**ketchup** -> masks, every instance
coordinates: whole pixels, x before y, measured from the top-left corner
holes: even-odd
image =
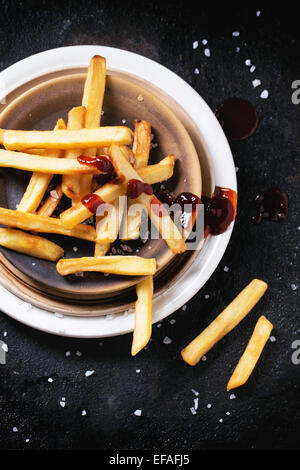
[[[254,134],[258,124],[258,116],[256,111],[252,104],[247,101],[240,98],[231,98],[226,100],[217,107],[215,114],[228,138],[235,140],[242,140]]]
[[[145,193],[149,195],[153,194],[153,190],[151,185],[136,179],[132,179],[128,181],[127,186],[127,196],[130,198],[134,199],[144,192]]]
[[[252,217],[252,222],[256,224],[260,224],[263,219],[272,221],[279,222],[283,220],[287,217],[288,209],[288,198],[285,192],[278,188],[272,188],[268,190],[261,193],[256,196],[255,200],[257,215]]]
[[[96,194],[89,194],[85,196],[84,197],[81,201],[81,202],[91,213],[96,214],[97,210],[97,209],[100,205],[106,203]]]
[[[103,173],[110,174],[115,173],[113,165],[111,161],[108,156],[102,155],[100,156],[93,157],[85,156],[81,156],[77,157],[77,160],[82,164],[95,167],[100,171]]]
[[[216,186],[213,198],[202,197],[205,207],[204,219],[205,223],[204,236],[206,238],[208,234],[217,235],[224,233],[235,218],[236,214],[237,200],[237,195],[235,191],[230,189]]]

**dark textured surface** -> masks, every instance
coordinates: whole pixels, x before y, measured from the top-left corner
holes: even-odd
[[[291,83],[300,78],[296,20],[284,16],[284,12],[264,9],[257,19],[255,7],[222,12],[215,6],[197,13],[190,2],[154,3],[143,11],[133,2],[86,2],[81,6],[76,2],[1,2],[0,18],[0,69],[34,53],[56,47],[75,44],[101,44],[119,47],[140,53],[161,63],[180,75],[198,91],[212,108],[229,96],[239,96],[249,100],[256,106],[260,119],[259,129],[251,139],[231,144],[238,172],[239,196],[239,214],[230,244],[217,270],[201,291],[189,302],[186,311],[180,310],[171,317],[177,321],[172,326],[167,318],[159,329],[154,325],[153,338],[148,348],[134,359],[130,357],[131,335],[109,339],[83,341],[55,337],[29,329],[1,314],[0,337],[8,343],[7,365],[0,365],[0,383],[1,449],[66,449],[87,448],[110,449],[215,449],[266,448],[283,449],[299,447],[300,406],[299,391],[300,365],[292,365],[292,341],[300,340],[299,291],[291,288],[292,284],[298,285],[299,207],[299,106],[291,103]],[[192,369],[180,359],[179,350],[201,329],[255,276],[266,280],[270,287],[264,298],[248,317],[207,355],[207,361]],[[258,318],[263,312],[274,324],[275,343],[268,342],[258,366],[248,384],[235,392],[237,398],[230,401],[225,386]],[[248,221],[254,208],[252,200],[257,192],[272,186],[284,188],[290,197],[290,212],[287,220],[281,224],[265,223],[258,227]],[[191,387],[199,391],[199,410],[194,417],[190,411],[194,398]],[[201,41],[206,38],[212,57],[205,57]],[[249,57],[257,67],[252,75],[244,63]],[[271,93],[266,101],[259,96],[264,87]],[[250,82],[256,77],[263,82],[256,90]],[[165,336],[172,338],[172,345],[162,344]],[[84,374],[87,369],[97,371],[90,378]],[[65,409],[58,404],[62,396],[66,398]],[[143,409],[142,417],[133,416],[136,409]],[[193,51],[192,42],[199,40],[199,48]],[[232,37],[232,31],[240,31],[240,37]],[[199,76],[193,73],[195,66],[200,70]],[[77,350],[83,352],[81,357],[74,355]],[[65,351],[71,351],[71,357],[65,357]],[[53,384],[47,381],[48,376],[54,378]],[[88,412],[86,416],[81,415],[82,408]]]

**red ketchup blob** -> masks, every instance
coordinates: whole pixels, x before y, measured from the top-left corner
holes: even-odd
[[[153,190],[151,185],[136,179],[132,179],[128,181],[127,186],[127,196],[130,198],[134,199],[136,198],[143,193],[150,195],[153,194]]]
[[[279,222],[283,220],[287,217],[288,211],[288,198],[285,192],[278,188],[272,188],[257,195],[255,200],[257,215],[251,218],[252,222],[258,225],[262,222],[263,219],[272,221]]]
[[[204,237],[207,237],[208,234],[217,235],[224,233],[235,218],[236,214],[237,200],[237,195],[235,191],[227,188],[216,187],[215,192],[212,198],[202,197],[205,207],[205,215],[204,213],[205,226]]]
[[[109,158],[110,157],[104,156],[106,155],[102,155],[100,156],[96,156],[95,158],[87,156],[81,156],[77,157],[77,160],[82,164],[95,167],[100,171],[103,173],[111,174],[116,172],[115,171],[113,165]]]
[[[175,204],[179,204],[182,209],[182,213],[183,217],[181,223],[182,227],[187,230],[192,230],[194,224],[197,216],[197,210],[202,203],[201,199],[196,195],[192,193],[188,192],[184,192],[179,194],[174,201]],[[188,219],[184,214],[191,215]]]
[[[89,194],[85,196],[84,197],[81,201],[81,202],[91,213],[96,214],[97,210],[97,209],[100,205],[106,203],[96,194]]]
[[[242,140],[254,134],[258,124],[258,116],[256,111],[252,104],[247,101],[240,98],[229,98],[217,107],[215,114],[221,125],[227,137],[234,140]]]

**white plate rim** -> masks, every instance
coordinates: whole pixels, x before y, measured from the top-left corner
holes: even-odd
[[[7,94],[28,81],[48,73],[67,68],[87,66],[91,57],[96,54],[106,57],[108,64],[108,69],[129,73],[149,82],[173,98],[187,112],[201,132],[204,141],[213,163],[215,173],[216,185],[237,190],[236,172],[232,154],[229,145],[222,129],[214,114],[200,95],[186,82],[173,72],[160,64],[140,55],[120,49],[103,46],[70,46],[48,50],[28,57],[14,64],[1,72],[0,77],[2,88]],[[33,306],[22,300],[2,286],[0,286],[2,296],[1,309],[4,313],[26,325],[45,332],[65,336],[83,338],[97,338],[113,336],[132,332],[134,324],[134,312],[126,312],[122,315],[95,317],[77,317],[57,315]],[[165,292],[154,299],[153,306],[153,323],[160,321],[183,306],[200,290],[210,277],[220,262],[228,244],[233,230],[234,222],[223,235],[215,237],[208,237],[201,251],[192,264],[179,280],[169,287]]]

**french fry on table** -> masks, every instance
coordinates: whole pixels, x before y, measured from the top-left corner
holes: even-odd
[[[69,160],[62,158],[44,156],[32,155],[24,153],[0,149],[0,167],[7,167],[36,172],[41,173],[46,173],[48,178],[49,174],[67,174],[71,175],[94,174],[100,173],[98,169],[90,165],[81,164],[78,160]],[[58,132],[64,132],[63,130]]]
[[[44,216],[51,217],[58,205],[63,195],[62,191],[62,187],[59,183],[50,193],[48,197],[37,211],[36,213],[39,215]]]
[[[244,288],[240,293],[219,315],[206,329],[181,351],[181,355],[184,361],[194,367],[206,353],[219,341],[237,325],[251,310],[264,294],[268,286],[265,282],[257,279],[254,279],[251,283]]]
[[[62,222],[66,227],[71,228],[82,222],[92,216],[94,214],[86,207],[80,202],[60,214],[60,218]],[[123,184],[119,184],[107,183],[92,194],[99,197],[101,201],[108,204],[111,203],[126,192],[126,186]]]
[[[42,216],[37,214],[25,213],[18,211],[2,208],[0,208],[0,223],[8,226],[35,232],[48,233],[54,233],[92,241],[96,241],[96,231],[94,227],[86,224],[80,224],[71,229],[65,227],[61,220],[55,218]]]
[[[184,252],[186,248],[185,243],[178,229],[161,203],[155,196],[142,193],[137,199],[137,201],[144,205],[152,222],[159,231],[162,237],[167,243],[170,249],[175,253],[180,253]],[[110,148],[109,153],[111,159],[118,176],[124,176],[127,184],[131,179],[142,181],[142,179],[138,173],[130,164],[120,149],[118,145],[113,144]],[[153,210],[152,205],[164,209],[160,214],[157,213]]]
[[[43,174],[34,172],[32,175],[26,190],[18,206],[18,210],[24,212],[30,212],[34,213],[39,206],[45,194],[49,184],[54,174]],[[52,150],[45,151],[37,150],[44,156],[49,156],[58,158],[62,156],[63,151],[59,150],[52,149]],[[56,124],[54,130],[61,130],[66,129],[66,125],[62,119],[59,119]]]
[[[72,200],[78,200],[80,197],[80,175],[63,175],[62,182],[62,192],[68,197]],[[71,109],[68,114],[68,118],[67,129],[72,130],[76,130],[80,129],[84,127],[85,114],[86,110],[84,106],[80,106]],[[72,149],[70,150],[66,150],[64,156],[65,159],[77,159],[78,156],[82,155],[82,149]]]
[[[87,75],[85,82],[83,95],[82,104],[86,109],[85,123],[84,127],[88,129],[100,127],[101,115],[105,90],[106,76],[106,59],[96,54],[91,60],[89,64]],[[89,175],[81,176],[81,197],[91,192],[92,177]],[[97,153],[97,147],[85,149],[83,155],[91,157],[95,157]]]
[[[9,249],[31,256],[51,261],[56,261],[64,255],[64,251],[61,247],[54,243],[44,238],[17,230],[12,229],[0,228],[0,245]]]
[[[136,285],[136,289],[137,299],[135,306],[135,322],[132,346],[131,353],[134,357],[141,349],[145,347],[150,339],[151,335],[152,327],[152,309],[153,287],[153,277],[149,275],[146,279],[140,282]]]
[[[33,148],[36,149],[67,149],[103,147],[111,145],[111,143],[117,143],[121,145],[130,145],[132,142],[132,131],[128,128],[124,126],[106,126],[106,127],[86,129],[72,130],[38,131],[8,130],[0,129],[0,143],[8,150],[16,150],[20,151]]]
[[[137,169],[143,167],[145,167],[148,163],[151,144],[151,125],[147,121],[141,120],[135,120],[135,127],[133,144],[132,149],[134,156],[134,167]]]
[[[258,321],[256,325],[252,335],[247,346],[236,367],[228,383],[227,388],[227,392],[246,383],[251,374],[255,367],[273,328],[273,325],[269,322],[265,316],[261,316]]]
[[[57,264],[57,269],[58,273],[64,276],[72,273],[88,271],[99,272],[122,275],[151,275],[155,274],[156,268],[156,262],[155,258],[150,258],[148,259],[136,256],[105,256],[101,257],[89,257],[65,259],[61,259]]]

